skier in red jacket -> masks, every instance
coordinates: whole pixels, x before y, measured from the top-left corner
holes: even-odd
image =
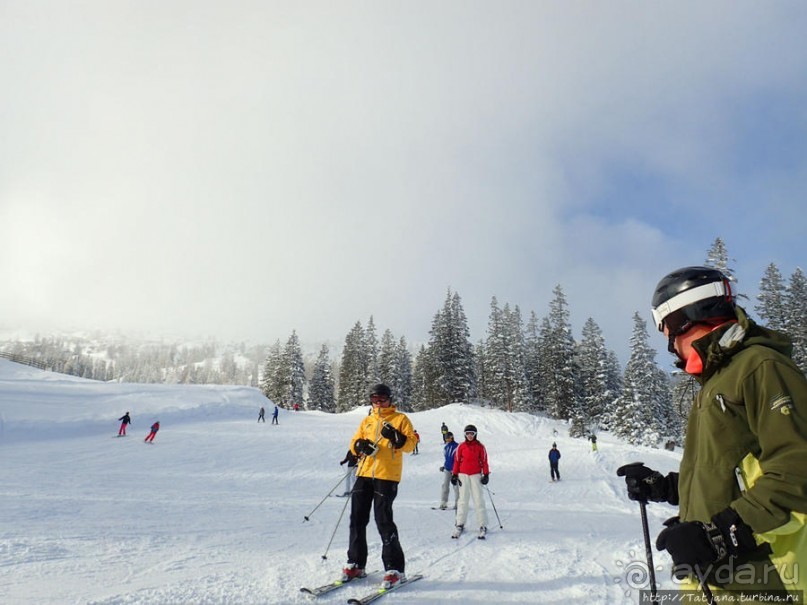
[[[487,529],[487,514],[481,486],[487,485],[489,478],[488,458],[485,446],[477,440],[477,428],[473,425],[469,425],[464,428],[465,441],[459,445],[456,452],[452,473],[451,483],[460,487],[459,499],[457,505],[456,526],[451,538],[459,538],[463,531],[468,512],[469,497],[473,497],[477,520],[479,527],[479,538],[484,539]]]
[[[153,441],[160,427],[159,421],[156,421],[151,427],[151,431],[147,436],[144,441],[153,443]]]

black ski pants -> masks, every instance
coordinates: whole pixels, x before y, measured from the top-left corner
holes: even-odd
[[[559,468],[558,467],[559,463],[557,462],[551,462],[550,460],[550,464],[551,476],[552,480],[556,480],[554,479],[560,480]]]
[[[366,532],[370,517],[370,510],[373,509],[376,525],[382,540],[382,560],[385,570],[393,569],[403,573],[405,564],[404,554],[398,538],[397,528],[393,520],[393,502],[397,494],[398,483],[394,481],[374,479],[367,477],[358,477],[353,487],[351,499],[350,532],[348,554],[348,563],[355,563],[361,568],[365,568],[368,554]]]

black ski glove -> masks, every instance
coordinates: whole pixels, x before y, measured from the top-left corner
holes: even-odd
[[[395,449],[399,449],[406,443],[407,437],[386,421],[381,428],[381,435],[390,441]]]
[[[678,517],[671,518],[664,523],[665,527],[656,539],[657,550],[667,550],[673,561],[673,573],[679,580],[694,574],[694,566],[706,567],[713,563],[718,562],[728,557],[735,557],[750,553],[757,547],[751,528],[745,524],[733,509],[727,508],[711,518],[710,523],[694,522],[680,523]]]
[[[439,470],[441,473],[444,472],[445,468],[444,466],[441,466]]]
[[[669,473],[666,477],[638,462],[621,466],[617,471],[617,475],[625,477],[628,495],[629,499],[641,502],[653,501],[658,502],[667,502],[674,505],[678,504],[678,473]]]
[[[451,484],[455,486],[460,485],[462,485],[461,481],[459,480],[458,475],[454,474],[453,474],[451,478]]]
[[[371,441],[367,439],[363,439],[359,438],[354,443],[354,448],[358,455],[372,456],[377,450],[377,446]]]
[[[481,479],[481,484],[483,485],[487,485],[489,481],[489,475],[484,473]]]

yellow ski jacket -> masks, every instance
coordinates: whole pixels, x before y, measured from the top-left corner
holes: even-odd
[[[374,408],[371,414],[363,419],[358,429],[351,439],[350,446],[350,451],[357,455],[354,445],[356,440],[365,439],[377,444],[378,449],[373,456],[362,456],[358,464],[357,476],[400,482],[402,474],[403,460],[403,453],[411,453],[414,449],[417,441],[412,424],[406,415],[397,411],[394,405],[386,408]],[[399,449],[393,448],[392,443],[381,435],[381,429],[384,422],[388,422],[395,428],[407,437],[403,447]]]

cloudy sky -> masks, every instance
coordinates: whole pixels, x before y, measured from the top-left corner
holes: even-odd
[[[475,342],[484,336],[491,297],[544,317],[556,283],[567,293],[576,335],[589,316],[602,327],[609,345],[626,360],[634,310],[649,316],[648,301],[657,279],[678,266],[701,263],[716,236],[725,240],[743,291],[754,292],[767,264],[776,263],[786,278],[804,262],[805,196],[807,189],[807,5],[802,1],[754,2],[457,2],[385,1],[299,2],[180,0],[0,0],[0,326],[6,330],[100,328],[284,342],[294,328],[304,342],[341,341],[353,325],[374,315],[376,328],[422,342],[449,288],[461,295]]]

